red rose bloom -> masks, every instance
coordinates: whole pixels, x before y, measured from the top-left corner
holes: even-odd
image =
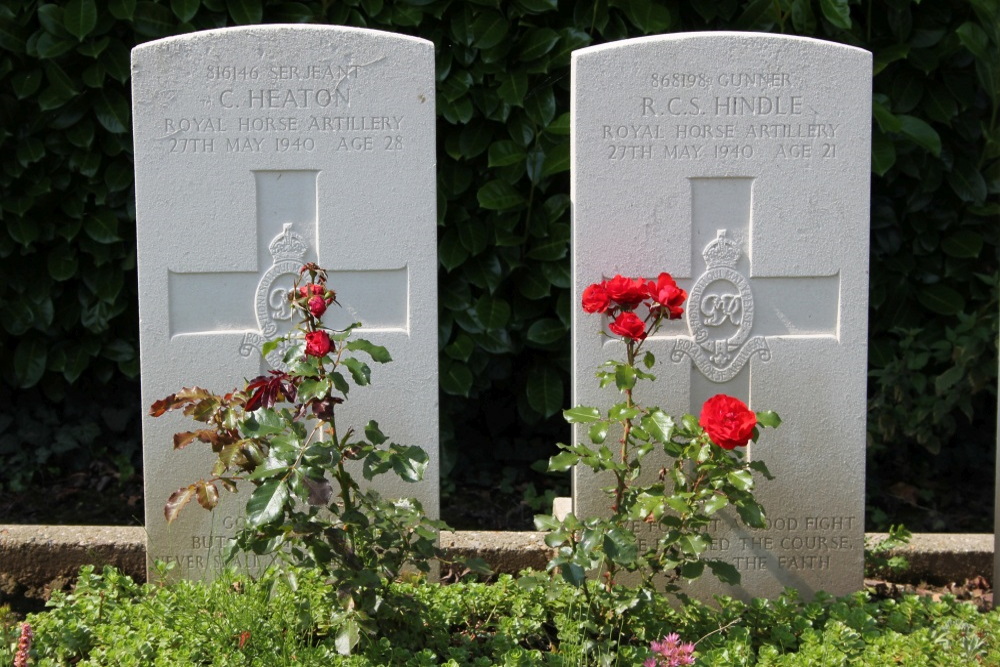
[[[683,316],[684,310],[682,306],[687,297],[687,293],[679,287],[669,273],[664,272],[659,274],[656,282],[649,281],[646,286],[649,295],[658,305],[653,307],[666,309],[669,319],[677,319]]]
[[[304,298],[310,296],[322,296],[326,290],[324,286],[319,284],[311,283],[310,284],[299,287],[299,297]]]
[[[606,311],[610,304],[610,299],[603,283],[596,283],[587,287],[584,291],[582,297],[582,306],[584,311],[588,313],[602,313]]]
[[[322,296],[311,296],[308,301],[308,306],[309,310],[313,316],[318,318],[323,315],[327,308],[327,304]]]
[[[320,357],[324,356],[330,351],[332,344],[328,334],[324,331],[319,330],[305,333],[306,348],[305,353],[310,356]]]
[[[739,399],[722,394],[718,394],[706,400],[699,418],[699,423],[705,430],[713,442],[724,449],[731,450],[737,447],[746,446],[752,435],[757,422],[755,413],[751,410]]]
[[[609,329],[614,333],[623,337],[635,340],[641,340],[646,338],[645,326],[642,320],[632,312],[627,311],[620,314],[614,321],[609,324]]]
[[[609,298],[617,303],[626,310],[632,310],[648,296],[647,284],[640,278],[629,278],[617,275],[603,283]]]

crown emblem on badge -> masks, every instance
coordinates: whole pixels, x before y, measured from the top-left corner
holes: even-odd
[[[308,250],[308,248],[301,236],[292,230],[292,223],[284,223],[282,232],[275,237],[269,245],[269,250],[276,263],[289,260],[301,262],[304,258]]]
[[[742,255],[742,252],[738,244],[732,239],[727,236],[727,230],[724,229],[717,232],[717,237],[706,246],[703,252],[703,257],[708,268],[725,267],[734,268]]]

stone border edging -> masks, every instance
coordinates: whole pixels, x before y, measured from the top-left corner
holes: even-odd
[[[0,525],[0,602],[14,598],[47,599],[52,591],[69,587],[82,564],[113,565],[139,581],[145,581],[145,531],[144,527],[11,525]],[[935,534],[914,534],[910,545],[896,552],[909,558],[911,568],[899,578],[907,583],[925,582],[940,585],[980,576],[992,581],[994,539],[992,534]],[[458,531],[441,533],[440,544],[448,552],[455,555],[482,557],[496,572],[514,574],[526,568],[543,570],[553,551],[544,544],[544,532],[524,532]],[[867,533],[866,538],[874,544],[887,537],[881,533]]]

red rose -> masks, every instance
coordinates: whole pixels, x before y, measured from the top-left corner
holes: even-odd
[[[679,287],[669,273],[664,272],[659,274],[656,282],[649,281],[646,286],[649,296],[659,305],[653,308],[665,308],[669,319],[677,319],[683,316],[684,310],[682,306],[687,297],[687,293]]]
[[[603,283],[610,299],[616,302],[623,308],[627,310],[632,310],[648,296],[647,284],[640,278],[629,278],[617,275]]]
[[[324,286],[319,284],[312,283],[299,287],[299,295],[301,298],[305,298],[309,296],[322,296],[326,291]]]
[[[313,316],[318,318],[323,315],[327,308],[327,303],[322,296],[311,296],[308,301],[308,306],[309,310]]]
[[[641,340],[646,338],[645,326],[642,320],[632,312],[627,311],[620,314],[613,322],[609,324],[609,329],[614,333],[623,337],[635,340]]]
[[[305,353],[310,356],[321,357],[326,355],[330,350],[332,345],[329,336],[325,331],[320,330],[305,333],[306,347]]]
[[[741,400],[722,394],[718,394],[708,399],[703,406],[699,422],[714,443],[723,448],[728,450],[747,445],[752,435],[757,422],[755,413],[750,410]]]
[[[603,283],[596,283],[587,287],[584,291],[582,297],[582,306],[584,311],[588,313],[601,313],[605,312],[610,304],[610,299]]]

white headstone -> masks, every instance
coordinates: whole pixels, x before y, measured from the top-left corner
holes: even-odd
[[[714,544],[706,556],[734,563],[743,577],[740,589],[723,586],[708,574],[692,590],[702,598],[719,593],[742,596],[774,596],[788,585],[808,594],[821,590],[842,594],[862,586],[867,337],[871,76],[871,54],[861,49],[798,37],[720,32],[650,36],[575,51],[572,74],[573,171],[574,353],[573,404],[608,406],[617,399],[613,388],[599,390],[593,372],[603,360],[622,357],[622,346],[598,335],[604,322],[578,308],[583,288],[615,274],[653,277],[667,270],[689,294],[684,320],[673,321],[645,345],[656,355],[656,384],[637,387],[638,403],[661,406],[671,414],[698,413],[705,399],[719,392],[737,396],[756,410],[776,410],[785,422],[748,450],[751,457],[763,459],[777,479],[758,483],[758,494],[771,525],[765,530],[746,530],[725,512],[713,527]],[[610,482],[579,469],[574,476],[574,509],[578,517],[608,512],[609,502],[599,489]],[[728,239],[739,258],[731,264],[703,252],[718,239]],[[586,431],[577,428],[574,441],[587,442]],[[644,524],[638,527],[641,542],[651,536]]]
[[[372,365],[372,386],[352,389],[348,402],[338,408],[338,424],[359,428],[374,418],[393,442],[423,446],[431,459],[422,484],[379,482],[383,495],[417,497],[431,517],[438,513],[438,427],[434,45],[424,40],[372,30],[311,26],[260,26],[209,31],[151,42],[133,49],[132,63],[137,216],[142,398],[145,406],[184,387],[199,386],[221,394],[264,372],[274,360],[262,360],[259,346],[292,326],[284,296],[303,262],[312,261],[329,270],[329,282],[343,308],[331,307],[323,321],[333,326],[362,321],[358,335],[389,348],[393,362]],[[193,421],[174,413],[155,419],[143,417],[144,468],[149,559],[174,561],[181,576],[196,578],[214,573],[221,546],[240,522],[250,485],[236,497],[224,492],[222,504],[211,514],[192,503],[170,527],[164,522],[163,503],[173,491],[209,475],[214,454],[198,442],[179,452],[172,451],[172,433],[192,428]]]

